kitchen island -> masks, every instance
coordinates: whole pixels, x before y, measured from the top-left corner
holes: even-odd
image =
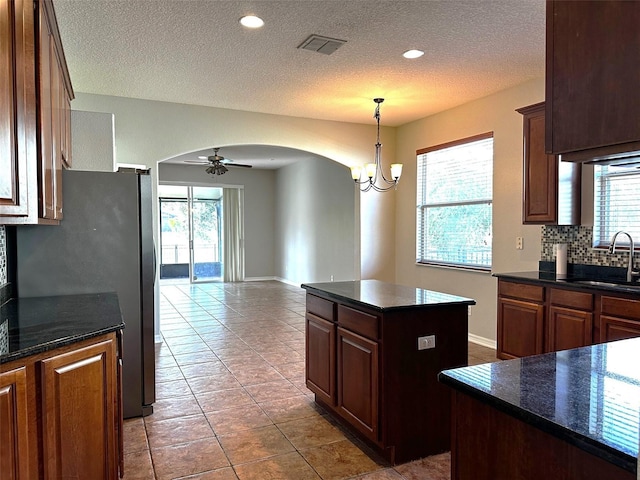
[[[316,401],[340,421],[355,432],[393,464],[399,463],[450,450],[450,398],[448,389],[437,381],[438,371],[467,365],[468,335],[468,307],[476,302],[471,299],[423,289],[391,284],[374,280],[302,284],[307,293],[306,306],[306,385],[314,393]]]
[[[452,480],[550,479],[571,480],[636,480],[640,415],[640,339],[629,339],[500,362],[445,371],[440,374],[440,381],[452,388]]]
[[[121,331],[124,326],[117,295],[113,293],[11,299],[0,307],[0,432],[0,464],[8,478],[68,478],[117,479],[122,459],[121,362]]]

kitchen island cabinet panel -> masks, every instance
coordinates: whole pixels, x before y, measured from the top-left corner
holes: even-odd
[[[337,375],[338,385],[338,396],[337,407],[340,414],[372,441],[377,442],[379,429],[378,406],[379,391],[378,384],[379,375],[378,368],[378,343],[339,327],[338,328],[338,352],[337,357],[338,371]]]
[[[312,391],[324,402],[330,405],[335,405],[336,374],[335,369],[335,345],[336,325],[307,311],[306,318],[306,385]]]
[[[453,398],[454,420],[453,419],[454,438],[452,444],[452,480],[509,480],[513,479],[528,480],[546,479],[567,480],[636,480],[635,475],[584,451],[486,404],[460,392],[454,391]]]
[[[3,480],[30,480],[29,458],[27,392],[27,376],[25,367],[21,367],[0,374],[0,447],[0,470]]]

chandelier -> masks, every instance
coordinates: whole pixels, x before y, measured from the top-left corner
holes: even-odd
[[[385,99],[376,97],[373,101],[377,104],[374,115],[377,121],[377,141],[375,145],[375,152],[374,163],[369,163],[365,165],[364,170],[367,178],[361,181],[362,171],[362,166],[355,166],[351,167],[352,178],[359,187],[361,191],[365,192],[372,190],[379,192],[387,191],[396,188],[402,172],[403,165],[399,163],[391,164],[391,179],[386,178],[382,169],[381,158],[380,127],[380,105]]]

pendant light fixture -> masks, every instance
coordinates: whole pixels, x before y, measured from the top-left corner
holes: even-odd
[[[361,191],[365,192],[372,190],[379,192],[383,192],[396,188],[402,172],[402,164],[396,163],[391,165],[391,179],[387,179],[382,170],[381,158],[380,127],[380,105],[385,99],[376,97],[373,101],[377,104],[374,115],[377,121],[377,142],[375,145],[375,152],[374,163],[369,163],[364,166],[366,178],[361,181],[362,171],[362,166],[357,166],[351,167],[352,178],[359,187]]]

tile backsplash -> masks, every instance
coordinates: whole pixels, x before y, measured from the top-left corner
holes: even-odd
[[[8,276],[7,265],[8,261],[7,248],[7,238],[6,229],[4,226],[0,226],[0,286],[6,284],[8,280]]]
[[[594,249],[592,245],[593,227],[589,226],[542,226],[541,261],[555,261],[555,256],[553,245],[559,243],[568,243],[568,249],[567,261],[571,264],[578,264],[617,267],[626,267],[627,263],[628,253],[623,252],[610,255],[607,250],[599,249]],[[638,255],[637,252],[634,256],[635,261],[637,262]]]

